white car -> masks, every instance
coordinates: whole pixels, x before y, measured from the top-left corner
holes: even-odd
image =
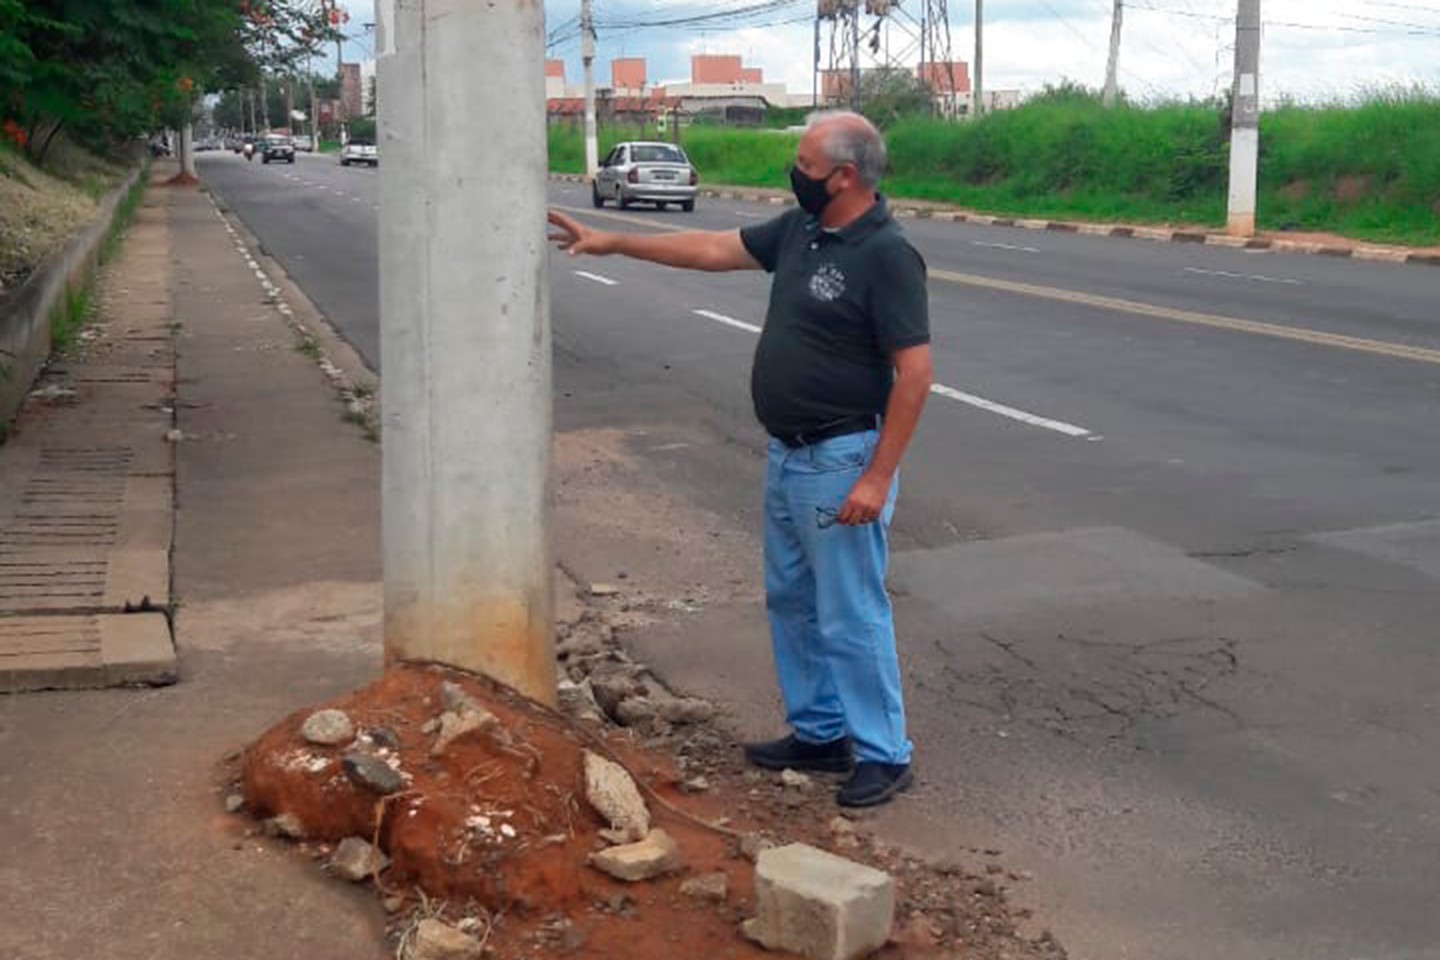
[[[352,138],[340,149],[339,162],[341,166],[347,166],[353,163],[363,163],[378,167],[378,150],[373,141],[365,138]]]
[[[312,152],[314,148],[313,139],[308,135],[298,135],[291,138],[296,151],[308,152]]]

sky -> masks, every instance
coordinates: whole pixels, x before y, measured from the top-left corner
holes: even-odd
[[[1312,101],[1341,100],[1378,87],[1421,84],[1440,90],[1440,0],[1263,0],[1262,94],[1270,101],[1283,97]],[[754,6],[757,0],[593,0],[597,29],[597,84],[609,83],[609,60],[621,56],[647,57],[651,82],[688,79],[692,53],[739,54],[796,94],[812,89],[813,0],[774,0],[775,9],[752,14],[740,22],[648,28],[644,24]],[[989,0],[985,5],[985,87],[1032,92],[1066,79],[1097,87],[1103,82],[1110,33],[1112,0]],[[1235,0],[1126,0],[1120,81],[1127,94],[1139,100],[1211,96],[1228,86],[1233,64]],[[568,79],[578,84],[581,74],[578,33],[573,26],[580,0],[546,0],[547,27],[558,39],[549,56],[565,59]],[[950,18],[953,59],[971,61],[974,41],[972,0],[951,0]],[[374,47],[362,24],[373,21],[373,0],[354,0],[349,5],[354,41],[347,45],[346,59],[366,55]],[[891,26],[887,34],[892,54],[914,46],[902,26]],[[924,0],[901,0],[902,10],[918,12]]]

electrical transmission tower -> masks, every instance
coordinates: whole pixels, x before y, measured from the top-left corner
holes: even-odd
[[[872,70],[905,72],[922,80],[933,90],[935,110],[948,116],[954,112],[963,78],[953,64],[947,0],[905,0],[915,8],[909,9],[899,0],[864,0],[863,9],[860,0],[816,0],[816,72],[824,77],[819,85],[821,99],[832,106],[845,105],[858,110],[862,105],[863,74]],[[828,28],[828,44],[821,42]]]

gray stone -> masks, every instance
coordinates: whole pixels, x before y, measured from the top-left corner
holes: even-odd
[[[856,829],[855,824],[849,819],[843,816],[837,815],[830,820],[828,826],[831,833],[837,837],[856,834]]]
[[[411,960],[477,960],[482,956],[483,946],[479,940],[433,918],[428,918],[421,921],[417,926],[412,944]]]
[[[709,722],[715,715],[715,707],[707,701],[696,698],[670,698],[660,700],[656,705],[657,714],[662,719],[675,725],[697,724]]]
[[[635,782],[623,767],[587,749],[584,753],[584,771],[587,801],[612,827],[601,835],[618,843],[633,842],[645,837],[650,831],[650,814]]]
[[[399,912],[403,907],[405,902],[403,898],[399,896],[390,896],[382,899],[382,907],[388,913],[393,914]]]
[[[895,883],[889,875],[804,844],[793,844],[760,853],[755,878],[756,916],[743,925],[744,934],[768,949],[791,952],[816,960],[858,960],[883,946],[890,937],[894,917]]]
[[[636,676],[637,671],[634,666],[607,659],[595,662],[591,669],[589,678],[595,698],[603,711],[610,716],[615,716],[619,704],[628,697],[638,696],[644,692],[644,688]]]
[[[499,724],[498,718],[487,711],[465,709],[458,712],[448,711],[439,717],[439,731],[430,752],[432,756],[440,755],[457,739],[472,733],[498,728]]]
[[[561,680],[557,687],[558,702],[561,710],[573,718],[587,720],[603,720],[603,714],[588,679],[578,683],[568,680]]]
[[[225,798],[224,805],[225,812],[233,814],[239,812],[245,807],[245,799],[243,795],[239,793],[231,793]]]
[[[656,828],[639,842],[612,847],[592,854],[589,859],[591,865],[614,878],[629,882],[638,882],[653,879],[679,869],[683,866],[683,859],[677,844],[664,830]]]
[[[478,700],[458,684],[452,681],[444,681],[441,687],[442,701],[446,710],[459,713],[471,711],[484,715],[490,715],[490,711]]]
[[[678,784],[679,789],[682,793],[691,794],[702,793],[708,791],[711,786],[707,777],[700,775],[685,780]]]
[[[356,751],[346,753],[342,760],[343,769],[348,778],[357,784],[380,794],[387,795],[401,791],[405,785],[403,778],[385,762],[377,757]]]
[[[685,880],[680,887],[680,894],[698,900],[720,903],[726,902],[728,895],[728,876],[723,871],[698,876]]]
[[[359,837],[344,838],[338,845],[327,863],[328,870],[335,876],[351,882],[360,882],[372,875],[380,873],[388,866],[388,858],[369,842]]]
[[[389,727],[377,727],[367,731],[372,742],[379,746],[395,751],[400,750],[402,745],[398,733]]]
[[[647,698],[642,696],[625,698],[617,706],[614,714],[616,721],[625,726],[640,726],[653,719],[658,715],[655,704]]]
[[[589,594],[594,597],[613,597],[619,595],[620,591],[618,587],[614,585],[602,583],[590,584],[589,590]]]
[[[304,825],[294,814],[284,813],[265,820],[262,825],[263,832],[268,836],[275,837],[283,837],[296,840],[304,839],[306,832]]]
[[[312,713],[304,722],[300,731],[302,737],[310,743],[330,746],[350,743],[355,738],[355,727],[346,713],[336,709],[326,709]]]

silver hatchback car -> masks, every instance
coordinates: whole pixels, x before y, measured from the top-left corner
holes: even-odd
[[[662,142],[621,142],[603,160],[592,187],[592,198],[595,208],[601,208],[608,201],[613,201],[623,209],[636,202],[652,203],[662,209],[668,204],[678,204],[686,213],[694,210],[699,176],[682,149],[678,145]]]

